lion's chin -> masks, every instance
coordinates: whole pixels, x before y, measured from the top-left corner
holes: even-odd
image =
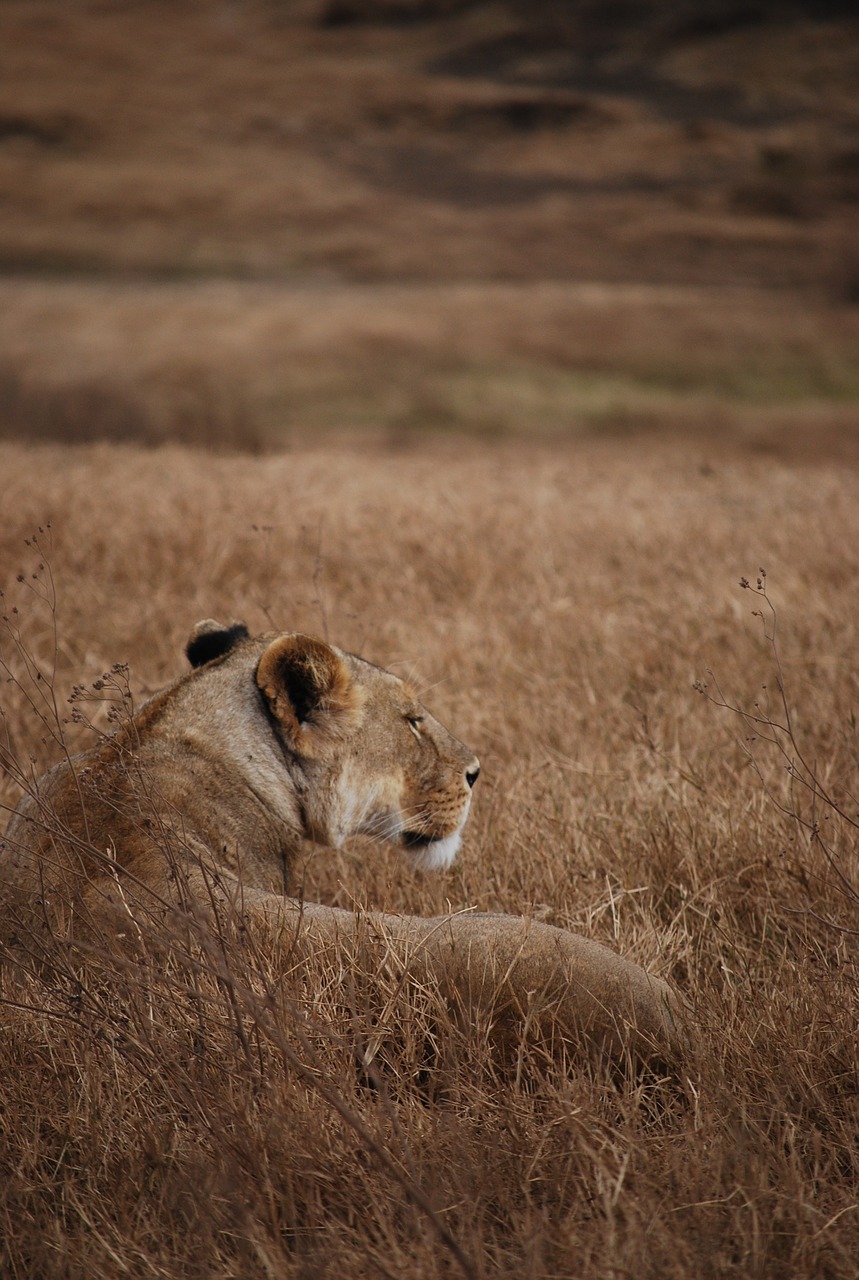
[[[459,850],[462,837],[462,827],[451,835],[438,839],[424,839],[412,837],[405,840],[406,851],[414,866],[422,870],[443,870],[451,865]]]

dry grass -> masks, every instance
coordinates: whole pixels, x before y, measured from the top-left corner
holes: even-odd
[[[0,344],[7,372],[0,379],[0,436],[73,442],[101,439],[155,444],[169,441],[254,450],[289,444],[313,431],[360,431],[403,442],[432,430],[487,435],[621,435],[659,431],[802,453],[857,453],[856,406],[859,401],[859,311],[755,290],[545,282],[297,287],[218,281],[185,284],[76,281],[45,283],[18,279],[0,282]]]
[[[0,436],[35,440],[193,443],[223,449],[282,448],[321,430],[372,433],[401,443],[430,429],[487,436],[685,434],[798,456],[856,457],[859,331],[856,303],[856,159],[859,152],[855,20],[744,21],[733,6],[724,25],[663,18],[657,5],[644,23],[583,7],[462,4],[420,9],[434,21],[327,23],[319,0],[166,6],[156,0],[106,7],[95,0],[6,0],[0,20]]]
[[[568,279],[818,287],[837,225],[856,206],[857,45],[855,20],[745,23],[721,36],[705,30],[672,38],[657,5],[650,34],[612,14],[595,50],[580,33],[540,37],[526,5],[473,4],[447,20],[399,26],[326,27],[313,0],[235,5],[205,0],[179,7],[148,0],[106,8],[96,0],[6,0],[0,12],[0,266],[13,271],[155,274],[177,279],[217,275],[287,280],[501,280]],[[600,26],[599,6],[588,6],[591,25]]]
[[[497,1057],[484,1027],[458,1024],[431,990],[399,989],[390,976],[320,965],[318,989],[274,971],[265,941],[224,935],[220,951],[202,944],[54,957],[46,970],[0,974],[0,1272],[7,1277],[507,1276],[851,1278],[859,1255],[855,807],[857,522],[856,84],[855,20],[772,22],[672,34],[664,24],[594,27],[586,66],[577,39],[528,41],[531,5],[441,5],[439,22],[325,26],[320,2],[173,5],[9,0],[0,7],[0,581],[5,591],[0,653],[24,682],[0,687],[0,745],[29,777],[92,739],[65,696],[124,661],[137,702],[175,674],[189,626],[207,615],[317,632],[421,681],[429,705],[479,752],[484,767],[465,850],[449,873],[418,877],[396,852],[358,842],[339,852],[308,848],[298,877],[309,898],[426,914],[462,907],[532,913],[609,943],[674,981],[694,1006],[702,1048],[680,1081],[617,1076],[527,1042],[512,1060]],[[721,698],[777,717],[773,653],[738,578],[768,569],[796,741],[712,705]],[[11,772],[0,774],[0,805],[14,806],[19,792]],[[220,447],[232,457],[161,446],[168,442]],[[800,747],[815,779],[787,770]]]
[[[464,853],[448,874],[417,877],[395,852],[357,843],[344,851],[308,850],[301,876],[309,897],[432,914],[450,905],[532,912],[607,942],[674,980],[691,1000],[701,1027],[701,1053],[677,1087],[649,1079],[616,1079],[524,1044],[518,1063],[492,1057],[483,1029],[452,1024],[431,992],[395,992],[365,974],[311,996],[271,973],[264,948],[227,940],[223,955],[58,962],[47,975],[3,975],[1,1265],[6,1276],[507,1275],[852,1277],[858,1253],[856,901],[843,891],[823,851],[773,800],[810,814],[810,798],[740,720],[693,692],[698,677],[749,707],[773,687],[773,657],[738,579],[765,564],[780,617],[780,652],[798,743],[847,819],[855,780],[855,596],[859,574],[857,473],[658,442],[482,444],[453,437],[393,451],[376,444],[301,449],[262,459],[132,449],[0,446],[4,515],[0,556],[5,612],[59,695],[127,660],[136,699],[174,675],[189,625],[207,614],[311,630],[421,679],[429,705],[480,753],[484,771]],[[41,772],[59,751],[17,687],[3,686],[4,730],[16,760]],[[858,882],[850,826],[827,804],[817,814],[851,884]],[[22,541],[47,520],[57,611],[41,600],[40,552]],[[379,1041],[378,1073],[369,1080],[354,1065],[370,1034]],[[89,740],[74,722],[63,728],[70,748]]]

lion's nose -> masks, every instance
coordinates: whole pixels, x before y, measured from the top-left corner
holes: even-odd
[[[465,771],[465,777],[469,788],[473,788],[480,774],[480,765],[476,762]]]

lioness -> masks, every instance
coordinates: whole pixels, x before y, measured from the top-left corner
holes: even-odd
[[[435,919],[358,914],[288,898],[292,865],[302,839],[337,846],[357,832],[398,843],[420,867],[447,867],[458,851],[480,765],[473,754],[424,709],[411,685],[375,665],[306,635],[269,633],[252,638],[244,624],[225,626],[207,619],[196,626],[186,646],[191,670],[155,696],[109,738],[53,768],[18,806],[0,848],[0,874],[27,906],[4,931],[30,929],[73,937],[144,913],[230,909],[252,929],[279,931],[292,957],[336,946],[347,956],[357,944],[377,946],[417,980],[434,981],[463,1010],[481,1008],[500,1021],[538,1009],[572,1040],[643,1054],[661,1053],[677,1045],[676,1000],[666,983],[593,941],[538,922],[509,916],[460,913]]]

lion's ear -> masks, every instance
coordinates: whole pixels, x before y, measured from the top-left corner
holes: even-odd
[[[363,694],[353,681],[345,663],[333,649],[321,641],[299,634],[279,636],[264,652],[257,668],[257,683],[288,742],[296,752],[309,756],[320,756],[351,733],[360,724]]]
[[[244,623],[238,623],[228,626],[211,619],[206,619],[196,623],[186,644],[186,655],[192,667],[197,668],[231,651],[239,641],[248,638],[249,632]]]

